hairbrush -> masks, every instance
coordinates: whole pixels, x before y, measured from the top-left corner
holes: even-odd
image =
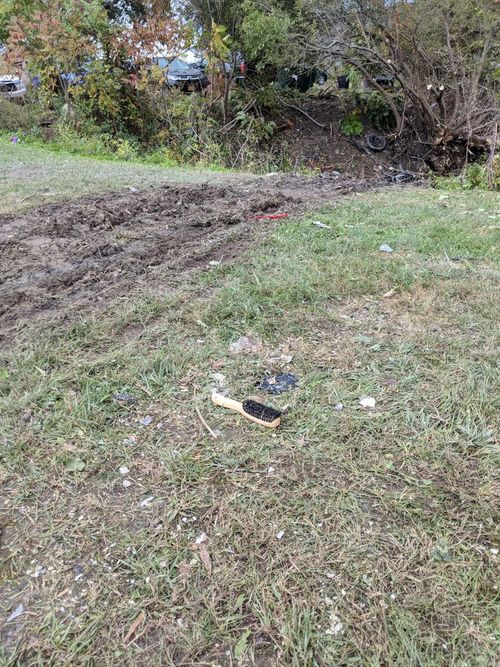
[[[247,400],[243,402],[238,402],[215,391],[211,394],[213,403],[219,406],[234,410],[251,421],[269,428],[277,428],[281,422],[281,412],[270,407],[253,400]]]

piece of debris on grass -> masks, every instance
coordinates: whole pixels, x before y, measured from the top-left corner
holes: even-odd
[[[284,530],[280,530],[276,535],[276,539],[281,540],[284,536],[285,532]]]
[[[126,466],[120,466],[119,471],[121,475],[127,475],[129,472],[129,468]]]
[[[125,488],[127,488],[131,486],[132,482],[130,480],[126,479],[124,479],[122,483],[122,486]]]
[[[210,374],[210,378],[214,380],[217,384],[219,386],[223,386],[226,381],[226,377],[224,374],[217,372],[213,372]]]
[[[391,298],[396,292],[396,288],[395,288],[390,289],[390,290],[383,294],[383,298]]]
[[[341,634],[344,630],[344,626],[337,614],[332,610],[330,613],[329,623],[329,627],[326,629],[325,634],[333,636],[337,636]]]
[[[311,224],[320,228],[325,229],[331,229],[331,226],[330,226],[319,221],[313,221]]]
[[[372,397],[368,396],[364,396],[359,400],[359,404],[363,407],[366,408],[371,409],[376,407],[376,400]]]
[[[144,622],[146,618],[144,611],[141,611],[131,625],[128,631],[125,636],[124,640],[124,644],[128,644],[134,636],[139,628]]]
[[[14,621],[17,618],[24,613],[24,607],[22,603],[21,603],[14,609],[7,619],[7,623]]]
[[[247,353],[256,353],[261,351],[263,346],[261,341],[258,338],[248,335],[240,337],[237,341],[232,343],[229,347],[229,351],[236,354]]]
[[[150,415],[146,415],[146,416],[140,419],[139,418],[139,423],[144,426],[147,426],[151,424],[153,420],[153,419]]]
[[[337,403],[334,408],[337,411],[342,411],[344,407],[344,404],[342,403]]]
[[[260,382],[259,387],[269,393],[276,395],[280,394],[295,388],[297,385],[297,377],[291,373],[285,373],[265,378]]]
[[[154,499],[154,496],[149,496],[142,500],[139,504],[141,508],[145,508],[149,507],[149,506]]]
[[[382,244],[379,248],[380,251],[383,252],[388,253],[392,253],[393,251],[393,250],[390,246],[386,244]]]
[[[125,403],[129,405],[132,405],[137,402],[137,398],[131,394],[127,392],[116,392],[112,397],[114,402],[121,402]]]

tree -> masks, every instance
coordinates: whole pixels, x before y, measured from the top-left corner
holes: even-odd
[[[340,58],[358,70],[369,85],[383,96],[395,116],[397,136],[405,130],[411,132],[416,140],[435,146],[447,146],[460,143],[468,147],[488,147],[498,113],[498,106],[495,99],[496,85],[493,75],[493,63],[499,59],[498,44],[495,39],[498,23],[493,0],[423,0],[386,2],[382,0],[355,0],[334,2],[314,3],[317,20],[322,26],[321,35],[306,44],[323,58]],[[405,105],[401,112],[396,104],[392,92],[377,81],[379,74],[392,76],[404,95]]]

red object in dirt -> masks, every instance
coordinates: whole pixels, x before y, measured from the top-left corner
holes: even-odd
[[[267,214],[252,216],[251,219],[279,219],[289,217],[289,213],[283,213],[281,214]]]

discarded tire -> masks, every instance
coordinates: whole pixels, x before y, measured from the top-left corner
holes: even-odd
[[[366,137],[366,144],[368,148],[374,151],[382,151],[386,148],[387,144],[385,137],[379,135],[373,134],[368,134]]]

